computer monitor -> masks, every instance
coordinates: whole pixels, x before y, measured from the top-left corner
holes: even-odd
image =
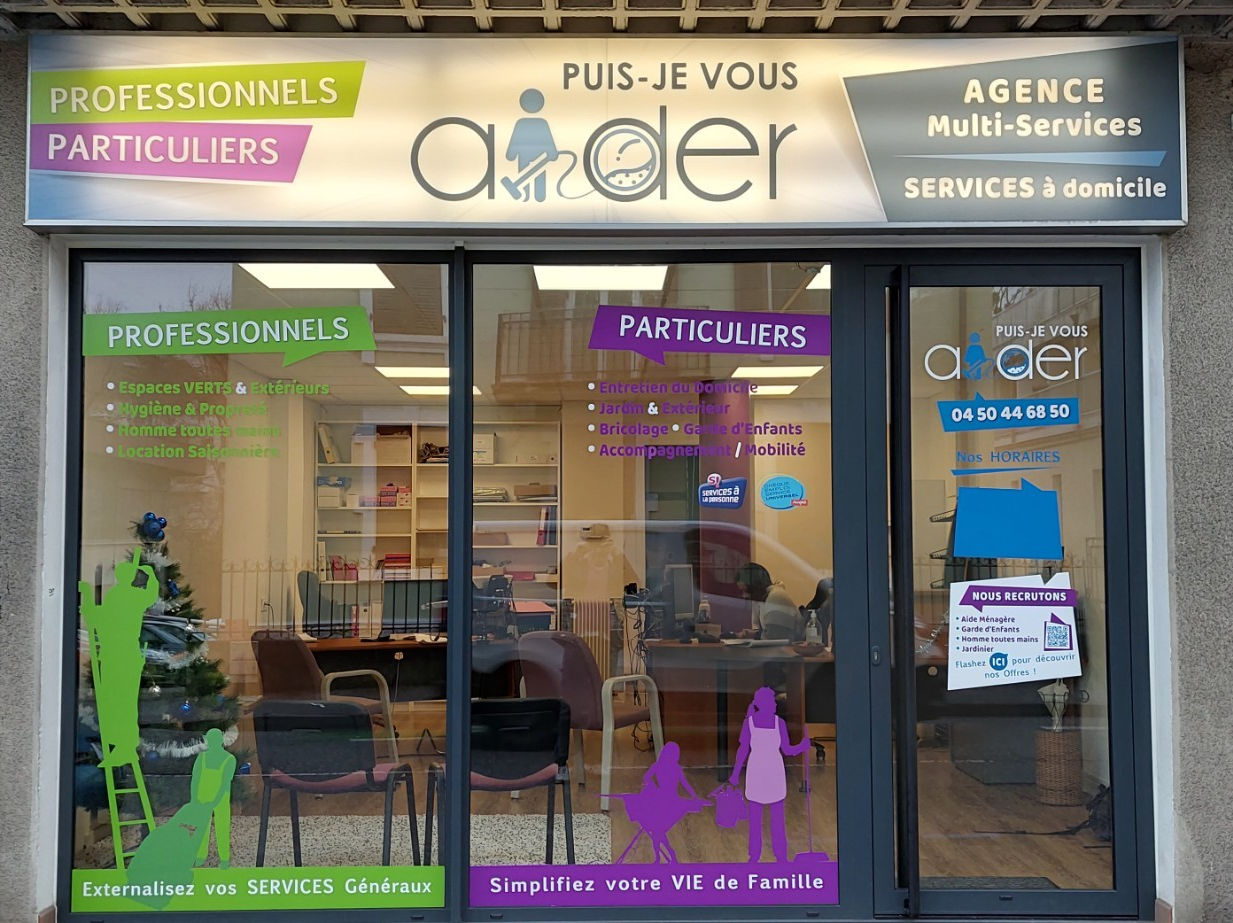
[[[668,565],[665,569],[665,583],[663,597],[670,607],[676,621],[691,620],[696,616],[695,588],[692,565]]]

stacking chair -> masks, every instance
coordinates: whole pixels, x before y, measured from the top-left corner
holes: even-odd
[[[367,710],[353,703],[340,701],[290,701],[264,699],[256,705],[253,717],[258,757],[264,781],[256,862],[258,868],[264,865],[271,797],[275,787],[289,791],[294,865],[302,866],[298,794],[316,795],[385,792],[382,865],[390,865],[393,794],[399,784],[404,784],[413,864],[420,865],[421,853],[415,817],[414,777],[408,763],[376,762],[371,720]]]
[[[555,806],[555,788],[559,784],[562,791],[567,857],[568,864],[575,864],[575,854],[569,770],[570,709],[565,701],[555,698],[538,699],[478,699],[471,702],[471,767],[469,782],[472,791],[511,792],[540,787],[547,787],[547,819],[545,864],[553,864]],[[444,799],[446,782],[450,776],[445,765],[438,763],[429,767],[425,822],[425,863],[432,863],[434,802],[437,810],[437,825],[445,842]]]
[[[621,675],[602,680],[592,652],[580,636],[571,632],[553,631],[528,633],[519,639],[519,653],[527,696],[560,697],[569,703],[576,748],[582,767],[578,776],[580,785],[586,784],[583,730],[602,731],[601,789],[600,810],[608,811],[615,730],[649,720],[656,758],[664,745],[658,688],[650,676],[643,674]],[[631,705],[614,701],[614,693],[630,682],[644,687],[646,704]]]

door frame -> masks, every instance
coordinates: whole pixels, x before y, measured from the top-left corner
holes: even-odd
[[[1106,610],[1125,612],[1127,631],[1108,633],[1110,781],[1120,796],[1114,799],[1114,888],[1107,891],[1006,892],[919,889],[919,842],[916,828],[915,683],[896,683],[891,669],[871,668],[871,704],[877,730],[873,743],[875,911],[881,916],[1129,916],[1152,919],[1155,893],[1151,775],[1150,689],[1130,676],[1148,677],[1149,646],[1146,583],[1146,538],[1143,424],[1142,303],[1138,250],[998,250],[995,262],[986,251],[915,252],[866,266],[864,288],[869,429],[883,428],[866,441],[870,486],[888,484],[888,504],[869,503],[869,597],[881,604],[893,579],[898,612],[911,612],[911,505],[908,303],[913,286],[991,286],[1017,284],[1101,287],[1101,370],[1106,542]],[[906,618],[897,619],[893,638],[889,607],[870,606],[870,648],[893,649],[896,663],[912,661],[915,632]],[[897,803],[910,806],[897,826]],[[889,529],[877,510],[891,510]],[[892,547],[895,561],[887,561],[886,548]],[[909,757],[895,763],[896,751]]]

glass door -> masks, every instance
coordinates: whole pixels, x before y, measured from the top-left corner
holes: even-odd
[[[1127,492],[1126,305],[1122,266],[1020,267],[913,267],[881,290],[876,316],[885,319],[888,374],[891,614],[884,636],[894,652],[891,676],[882,686],[893,728],[884,743],[881,784],[895,796],[894,838],[881,840],[879,909],[917,917],[940,914],[1131,913],[1137,906],[1135,798],[1130,701],[1136,693],[1130,640],[1136,629],[1128,557],[1131,509]]]

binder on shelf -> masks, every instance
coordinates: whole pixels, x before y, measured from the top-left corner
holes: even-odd
[[[540,506],[540,515],[539,530],[535,532],[535,541],[536,545],[547,545],[547,516],[547,506]]]
[[[317,422],[317,432],[324,459],[326,464],[335,464],[338,460],[337,451],[329,425],[323,422]]]

